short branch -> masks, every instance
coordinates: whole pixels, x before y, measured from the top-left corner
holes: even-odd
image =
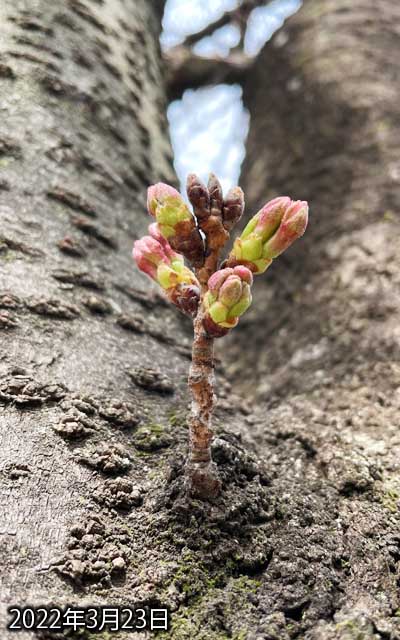
[[[235,52],[225,58],[214,57],[210,58],[195,55],[191,50],[181,46],[177,46],[165,53],[168,69],[167,83],[168,89],[168,96],[170,101],[178,99],[186,89],[222,83],[231,84],[237,82],[242,82],[246,73],[252,64],[254,60],[241,52]]]
[[[184,44],[185,47],[192,47],[199,41],[204,38],[212,35],[216,30],[234,22],[242,23],[246,21],[251,11],[256,7],[265,4],[265,0],[243,0],[238,7],[226,12],[219,18],[202,29],[186,37]]]

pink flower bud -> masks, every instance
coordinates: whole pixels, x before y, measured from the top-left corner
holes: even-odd
[[[242,265],[237,265],[233,270],[234,274],[239,276],[242,281],[246,282],[251,286],[253,282],[253,276],[251,271],[246,267]]]
[[[209,278],[208,283],[208,290],[216,295],[224,282],[229,275],[233,274],[233,269],[229,268],[221,269],[217,271]]]
[[[242,291],[242,282],[240,278],[236,275],[230,275],[225,281],[220,288],[218,294],[218,298],[224,305],[229,307],[234,305],[240,299]]]
[[[252,282],[252,274],[245,266],[239,266],[234,268],[228,268],[222,269],[216,272],[209,278],[208,285],[208,290],[204,298],[205,315],[203,324],[208,334],[214,337],[220,337],[237,324],[239,318],[251,304],[251,297],[250,286]]]
[[[156,265],[148,260],[144,253],[137,247],[135,242],[133,253],[133,258],[137,265],[139,269],[151,278],[155,280],[156,279],[157,269]]]
[[[160,233],[157,224],[152,224],[149,228],[150,236],[146,236],[135,242],[133,250],[133,257],[139,269],[156,281],[163,289],[167,297],[186,314],[192,316],[196,315],[200,297],[200,285],[193,272],[184,265],[183,256],[173,251],[168,242]]]
[[[146,236],[134,242],[133,257],[139,269],[151,277],[152,279],[156,279],[157,269],[158,265],[162,262],[168,263],[169,261],[160,243],[150,236]]]
[[[202,266],[204,262],[204,243],[197,227],[195,219],[189,208],[179,192],[169,185],[163,183],[159,183],[148,188],[147,206],[150,214],[154,216],[158,224],[158,232],[167,240],[171,248],[183,255],[196,267]]]
[[[262,237],[263,242],[269,238],[276,230],[279,226],[287,208],[290,206],[291,201],[289,197],[278,197],[267,203],[256,215],[257,219],[257,223],[255,227],[254,232]]]
[[[263,248],[263,257],[272,259],[277,257],[291,245],[295,240],[303,235],[306,229],[308,221],[308,204],[304,201],[297,201],[292,203],[286,210],[279,227],[275,234],[266,242]]]
[[[303,201],[293,201],[287,197],[278,197],[266,204],[249,222],[239,238],[235,240],[232,250],[225,264],[228,268],[238,265],[245,265],[254,273],[262,273],[269,267],[273,260],[284,251],[298,238],[303,234],[306,228],[308,219],[308,203]]]
[[[157,205],[165,200],[165,198],[170,196],[175,197],[181,199],[180,193],[174,188],[169,185],[160,182],[156,184],[149,187],[147,193],[147,206],[148,210],[151,215],[156,216]]]

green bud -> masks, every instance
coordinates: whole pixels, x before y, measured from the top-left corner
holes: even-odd
[[[147,199],[149,213],[154,216],[158,224],[158,228],[162,236],[167,239],[172,249],[182,254],[196,267],[201,267],[204,263],[204,243],[200,233],[196,225],[196,221],[184,200],[177,190],[163,183],[159,183],[148,188],[148,201]]]
[[[262,238],[255,235],[252,235],[247,238],[240,241],[240,249],[241,259],[249,261],[258,260],[262,255]]]
[[[251,293],[249,285],[244,284],[242,293],[241,297],[237,303],[229,309],[228,319],[236,317],[240,317],[249,307],[251,305],[252,299]]]
[[[251,304],[251,292],[250,287],[252,283],[252,275],[250,270],[244,266],[236,266],[234,269],[230,268],[222,269],[214,273],[208,280],[208,290],[204,297],[205,316],[203,321],[203,325],[208,334],[215,337],[219,337],[223,335],[237,324],[240,315],[242,315]]]
[[[222,302],[216,301],[211,306],[209,309],[209,313],[213,321],[218,324],[226,321],[228,314],[228,309]]]
[[[157,280],[163,289],[168,289],[174,286],[177,282],[177,273],[170,267],[166,263],[161,263],[157,269]]]
[[[289,197],[278,197],[266,204],[250,221],[245,228],[241,236],[235,240],[232,250],[225,263],[225,267],[234,267],[241,264],[247,267],[254,273],[262,273],[269,267],[273,260],[284,251],[298,238],[303,234],[306,228],[308,219],[308,204],[303,201],[293,202]]]
[[[253,232],[257,224],[259,215],[260,214],[256,214],[248,223],[244,229],[240,237],[242,240],[244,239]]]

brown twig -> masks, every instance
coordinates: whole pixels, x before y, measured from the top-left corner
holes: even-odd
[[[194,46],[197,42],[206,37],[211,35],[218,29],[233,22],[237,22],[241,23],[247,20],[249,15],[254,8],[266,4],[266,0],[244,0],[235,8],[226,12],[215,21],[207,25],[202,29],[194,33],[187,36],[184,42],[185,46],[190,47]]]
[[[189,492],[196,497],[205,498],[212,498],[218,496],[221,486],[216,467],[211,458],[211,443],[212,437],[211,418],[215,401],[214,390],[214,362],[213,349],[214,339],[207,334],[203,325],[203,318],[204,310],[201,303],[200,309],[194,321],[194,338],[192,352],[192,361],[190,369],[188,384],[192,395],[192,406],[189,424],[189,457],[186,469],[186,479]]]
[[[215,175],[211,173],[207,188],[194,173],[188,176],[187,191],[198,226],[204,233],[206,246],[204,266],[195,271],[201,286],[201,298],[198,312],[194,322],[194,336],[191,365],[188,384],[192,395],[192,407],[189,425],[190,431],[190,450],[186,473],[188,489],[191,494],[203,498],[212,498],[219,494],[221,486],[216,467],[211,458],[211,445],[212,437],[211,418],[215,402],[214,389],[214,356],[213,352],[214,338],[207,333],[204,323],[204,296],[207,291],[208,278],[218,269],[220,252],[229,238],[229,233],[224,226],[224,210],[226,206],[231,207],[231,200],[224,202],[221,185]]]

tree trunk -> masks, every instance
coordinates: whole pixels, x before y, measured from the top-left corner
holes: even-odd
[[[248,210],[255,211],[266,200],[280,194],[310,201],[310,224],[304,238],[257,280],[252,311],[241,322],[241,333],[231,337],[229,356],[242,388],[259,403],[259,426],[254,427],[253,438],[260,451],[268,452],[275,469],[270,495],[281,496],[282,524],[275,523],[271,544],[276,548],[258,596],[268,610],[278,611],[276,636],[267,624],[260,626],[260,637],[351,638],[399,638],[400,537],[399,412],[400,405],[399,328],[400,239],[398,213],[400,201],[398,102],[400,79],[393,52],[399,42],[399,6],[393,2],[306,0],[301,10],[272,38],[261,54],[245,88],[245,101],[252,117],[242,181]]]
[[[187,445],[189,329],[131,266],[131,243],[148,225],[144,196],[146,185],[160,179],[173,183],[158,46],[159,2],[116,0],[76,0],[32,3],[6,0],[0,8],[2,30],[0,74],[3,93],[0,130],[1,178],[1,357],[2,545],[0,549],[2,615],[9,604],[168,604],[173,629],[164,637],[207,640],[303,637],[309,639],[400,638],[397,593],[399,547],[398,524],[398,386],[398,268],[394,213],[398,197],[398,170],[394,163],[397,76],[394,65],[395,7],[385,3],[309,1],[262,52],[245,92],[252,118],[244,180],[251,206],[280,191],[310,200],[312,222],[303,241],[256,282],[255,305],[229,340],[218,341],[239,364],[239,382],[249,398],[247,405],[233,393],[218,366],[214,453],[223,485],[221,497],[213,505],[185,498],[181,477]]]
[[[149,223],[145,207],[146,186],[159,179],[174,183],[165,113],[165,103],[158,40],[160,24],[155,2],[118,0],[35,2],[7,0],[1,4],[1,117],[0,130],[1,182],[0,274],[1,406],[1,564],[2,638],[7,637],[4,628],[4,605],[70,601],[74,590],[92,582],[121,585],[125,567],[138,554],[123,548],[129,525],[108,513],[110,507],[133,507],[141,503],[152,468],[160,469],[164,458],[150,453],[171,443],[161,426],[186,399],[185,381],[191,344],[182,337],[181,323],[161,297],[145,290],[147,284],[133,267],[131,257],[132,243]],[[83,554],[71,548],[86,527],[89,537]],[[95,555],[105,566],[94,569]],[[121,556],[123,561],[113,569],[112,561]],[[116,522],[114,529],[103,529],[106,523]],[[59,579],[55,570],[72,582]],[[105,550],[113,542],[116,550]]]
[[[191,351],[191,329],[133,267],[131,256],[133,240],[142,234],[150,221],[145,209],[146,186],[160,179],[174,184],[165,113],[163,74],[158,43],[160,2],[116,0],[35,1],[8,1],[1,3],[1,53],[2,119],[0,127],[1,181],[0,325],[1,355],[0,401],[1,407],[1,638],[15,637],[5,629],[8,606],[160,603],[171,607],[174,638],[198,625],[205,613],[201,604],[191,623],[191,605],[233,580],[232,597],[241,599],[242,574],[264,564],[270,551],[265,533],[255,543],[251,529],[263,515],[264,493],[256,463],[239,443],[244,410],[225,382],[213,425],[222,432],[213,449],[224,487],[220,498],[214,505],[186,499],[182,477],[188,443],[187,415],[189,408],[187,381]],[[205,634],[220,626],[219,616],[203,626]],[[19,638],[32,638],[32,633],[19,632]]]

